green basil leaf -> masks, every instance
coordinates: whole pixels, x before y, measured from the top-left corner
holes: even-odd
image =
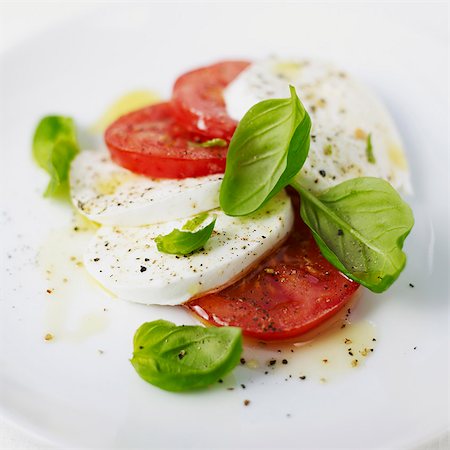
[[[177,229],[172,230],[168,235],[160,235],[155,238],[156,245],[159,251],[164,253],[180,255],[187,255],[202,248],[210,238],[216,222],[216,218],[207,226],[195,232],[187,231],[181,231]],[[187,222],[183,227],[184,230],[186,226],[189,229],[195,229],[192,222],[196,220],[195,218]]]
[[[347,276],[377,293],[385,291],[398,277],[406,263],[406,256],[402,250],[403,244],[414,223],[412,211],[392,186],[381,178],[363,177],[346,181],[316,196],[302,187],[298,182],[291,183],[301,195],[301,217],[309,227],[324,257]]]
[[[187,231],[193,231],[200,225],[205,221],[208,216],[208,212],[204,212],[200,214],[189,220],[183,225],[182,230]]]
[[[68,176],[71,162],[79,151],[78,145],[72,141],[62,139],[55,142],[50,158],[48,170],[47,170],[50,175],[50,181],[44,194],[45,197],[56,195],[59,189],[61,189],[68,180]]]
[[[202,388],[212,384],[232,370],[239,362],[242,351],[242,334],[239,328],[227,327],[177,326],[170,322],[162,320],[144,323],[137,331],[134,337],[134,350],[131,362],[140,377],[159,388],[171,391],[183,391]]]
[[[220,192],[220,205],[226,214],[234,216],[248,215],[258,209],[287,185],[303,166],[309,151],[311,122],[308,114],[299,100],[294,87],[290,86],[291,97],[287,99],[275,99],[263,101],[255,105],[248,111],[240,122],[230,143],[227,158],[226,169]]]
[[[372,143],[371,138],[371,134],[368,134],[367,138],[366,147],[366,153],[367,159],[369,163],[374,164],[376,163],[376,160],[374,156]]]
[[[75,128],[73,120],[69,117],[57,116],[47,116],[41,120],[36,129],[33,140],[33,155],[38,165],[48,172],[50,176],[50,181],[44,195],[47,196],[55,196],[67,183],[70,163],[79,151]]]

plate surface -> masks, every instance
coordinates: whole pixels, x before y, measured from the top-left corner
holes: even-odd
[[[415,447],[444,432],[448,426],[448,138],[448,66],[445,27],[446,5],[367,6],[279,4],[160,4],[132,7],[110,6],[51,30],[1,56],[0,132],[2,205],[0,213],[2,252],[0,311],[0,407],[6,416],[30,431],[59,446],[114,448],[134,447],[341,448]],[[73,116],[83,130],[88,128],[117,96],[134,89],[147,88],[168,96],[175,76],[192,67],[230,57],[256,58],[274,54],[286,56],[312,56],[333,61],[368,83],[388,106],[401,131],[411,165],[414,196],[407,199],[414,211],[416,224],[405,245],[409,263],[397,283],[387,294],[375,296],[364,290],[350,320],[376,337],[376,349],[361,367],[325,376],[301,361],[301,349],[292,358],[292,369],[277,369],[265,375],[265,367],[241,366],[221,384],[201,392],[184,394],[165,393],[145,383],[135,373],[130,364],[132,336],[140,323],[162,317],[182,324],[196,322],[181,309],[133,305],[112,298],[92,282],[76,262],[89,233],[73,231],[72,213],[67,205],[41,198],[47,178],[30,159],[30,140],[37,121],[45,114],[58,113]],[[96,145],[87,134],[81,138],[84,146]],[[270,351],[258,350],[262,362]],[[54,335],[53,341],[44,341],[46,332]]]

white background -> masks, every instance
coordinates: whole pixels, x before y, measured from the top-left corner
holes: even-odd
[[[63,1],[53,2],[30,1],[26,2],[0,2],[0,53],[11,50],[19,43],[60,21],[75,15],[87,14],[91,10],[106,2],[69,2]],[[449,20],[448,15],[442,14],[442,6],[430,4],[426,9],[421,3],[405,3],[401,5],[411,11],[410,18],[414,22],[413,26],[441,41],[448,39]],[[7,449],[38,449],[51,448],[43,444],[41,444],[27,433],[0,419],[0,448]],[[439,441],[432,443],[423,448],[432,449],[443,449],[448,448],[448,438],[443,438]]]
[[[0,2],[0,54],[11,49],[16,45],[58,22],[67,18],[86,13],[98,6],[96,2],[77,2],[55,1],[51,2],[33,1],[16,1],[12,2]],[[0,449],[23,450],[40,450],[53,448],[41,442],[19,428],[0,417]]]

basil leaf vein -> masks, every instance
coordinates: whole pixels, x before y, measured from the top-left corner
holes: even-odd
[[[71,118],[60,116],[45,116],[39,123],[34,134],[32,152],[35,160],[39,166],[46,170],[50,177],[50,181],[43,196],[53,196],[59,194],[67,185],[69,171],[71,162],[79,151],[74,122]]]
[[[292,183],[301,196],[301,217],[311,230],[320,250],[327,260],[350,278],[378,293],[386,290],[396,280],[406,264],[406,256],[402,250],[404,241],[414,224],[412,211],[392,186],[384,180],[371,177],[362,177],[349,180],[331,188],[317,196],[302,187],[297,181]]]
[[[263,101],[255,105],[248,111],[240,122],[229,145],[226,168],[220,192],[220,205],[226,214],[234,216],[246,215],[254,212],[285,187],[301,168],[305,161],[309,150],[311,122],[309,116],[298,98],[294,87],[290,86],[291,97],[287,99],[276,99]]]
[[[196,231],[182,231],[176,228],[166,235],[160,235],[155,238],[156,245],[159,251],[164,253],[180,255],[186,255],[196,251],[202,248],[210,238],[214,228],[216,220],[215,217],[210,224]],[[202,214],[188,221],[182,228],[184,230],[193,230],[196,228],[206,219],[207,215]]]
[[[177,326],[173,323],[162,320],[157,320],[152,322],[144,323],[135,334],[133,344],[134,350],[131,362],[139,376],[148,382],[162,389],[173,391],[183,391],[203,388],[213,383],[231,371],[239,362],[242,351],[242,333],[239,328],[226,327]]]

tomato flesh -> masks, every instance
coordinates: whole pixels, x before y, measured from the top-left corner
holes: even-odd
[[[203,320],[217,326],[227,325],[241,327],[245,335],[266,341],[291,339],[310,331],[335,314],[348,303],[360,285],[348,279],[329,263],[321,254],[310,231],[297,214],[293,230],[287,241],[277,250],[260,264],[250,273],[236,283],[220,291],[190,301],[185,305]]]
[[[189,72],[179,77],[174,85],[172,99],[175,113],[179,121],[189,130],[211,138],[220,138],[230,140],[237,126],[237,122],[228,116],[223,96],[223,89],[240,74],[250,63],[245,61],[225,61]]]
[[[186,130],[175,118],[173,108],[170,103],[159,103],[128,114],[115,121],[105,132],[105,141],[113,160],[118,164],[136,173],[142,174],[156,178],[178,178],[197,177],[224,172],[228,146],[203,148],[197,144],[206,140],[204,136]]]

